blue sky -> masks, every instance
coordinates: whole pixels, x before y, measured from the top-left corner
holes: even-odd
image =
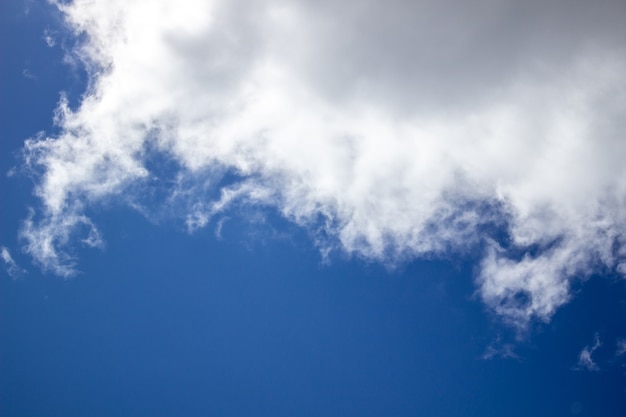
[[[0,416],[231,416],[235,415],[438,416],[622,416],[626,410],[626,178],[623,118],[626,103],[624,6],[607,0],[596,6],[556,1],[524,7],[508,2],[370,2],[246,1],[62,2],[61,8],[46,2],[13,0],[2,3],[0,122],[2,186],[0,308]]]

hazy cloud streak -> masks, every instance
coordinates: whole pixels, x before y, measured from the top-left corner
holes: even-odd
[[[6,270],[9,276],[13,278],[17,278],[27,272],[17,264],[10,253],[7,247],[2,246],[0,249],[0,255],[5,265]]]
[[[575,369],[579,370],[596,371],[600,369],[592,357],[593,353],[602,345],[598,334],[596,333],[594,337],[594,341],[592,345],[584,347],[580,353],[578,362]]]

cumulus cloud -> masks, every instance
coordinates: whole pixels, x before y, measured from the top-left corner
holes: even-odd
[[[574,369],[578,370],[597,371],[600,369],[592,357],[593,353],[601,346],[601,342],[598,334],[596,333],[594,337],[594,341],[592,345],[587,346],[583,348],[579,355],[579,358],[577,364]]]
[[[479,295],[490,308],[515,325],[524,326],[534,318],[546,320],[570,297],[570,282],[605,267],[623,273],[626,255],[626,141],[623,134],[626,105],[626,5],[620,0],[582,1],[433,1],[187,0],[79,0],[58,3],[70,30],[82,41],[69,53],[83,62],[90,75],[88,88],[77,109],[62,100],[56,112],[60,134],[26,141],[25,160],[37,175],[42,208],[27,221],[22,231],[28,250],[41,265],[65,276],[75,268],[66,251],[81,229],[91,236],[91,245],[101,244],[97,231],[84,209],[114,198],[149,212],[146,189],[167,190],[161,202],[173,206],[191,231],[208,224],[214,216],[242,204],[273,208],[290,220],[309,229],[320,250],[334,249],[385,262],[479,250],[485,252],[476,276]],[[166,171],[153,167],[155,155],[170,162]]]

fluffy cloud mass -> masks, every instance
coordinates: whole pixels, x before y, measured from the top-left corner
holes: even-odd
[[[65,276],[74,268],[65,248],[78,238],[93,246],[102,244],[97,229],[85,213],[87,208],[114,198],[139,208],[144,194],[157,183],[168,192],[160,203],[175,206],[191,230],[205,226],[213,216],[242,203],[277,209],[286,218],[309,229],[320,250],[336,249],[385,262],[463,252],[479,248],[484,254],[476,276],[479,294],[487,305],[511,323],[523,325],[533,318],[548,320],[557,307],[568,301],[570,282],[604,267],[626,274],[626,139],[623,134],[626,110],[626,4],[622,1],[433,1],[347,1],[78,0],[57,5],[80,44],[68,54],[81,60],[89,71],[89,87],[75,110],[62,101],[56,113],[60,134],[26,141],[25,160],[40,176],[36,192],[44,205],[26,221],[22,231],[28,250],[43,267]],[[168,162],[168,169],[157,172],[156,157]]]

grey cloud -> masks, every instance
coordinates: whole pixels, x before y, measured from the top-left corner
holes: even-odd
[[[498,92],[521,79],[556,75],[573,65],[583,49],[600,46],[623,50],[624,30],[618,17],[624,15],[623,2],[607,0],[599,4],[580,1],[541,1],[517,2],[482,0],[467,2],[449,0],[437,2],[429,1],[305,2],[304,20],[298,22],[303,33],[292,39],[288,45],[298,72],[306,74],[317,89],[332,97],[381,99],[396,112],[405,113],[410,109],[421,112],[473,107],[485,100],[499,99]]]

